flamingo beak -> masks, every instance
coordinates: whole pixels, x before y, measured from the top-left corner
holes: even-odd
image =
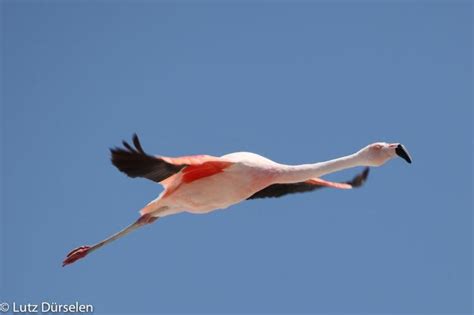
[[[399,157],[403,158],[406,162],[411,164],[412,162],[412,160],[408,152],[405,147],[401,144],[398,144],[398,145],[395,150],[395,152]]]

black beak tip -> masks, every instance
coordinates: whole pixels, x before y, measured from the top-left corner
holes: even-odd
[[[399,144],[396,149],[395,151],[398,156],[404,159],[407,163],[411,164],[412,162],[412,160],[408,152],[402,144]]]

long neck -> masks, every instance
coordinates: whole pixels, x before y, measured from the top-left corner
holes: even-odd
[[[318,177],[345,169],[364,165],[363,161],[360,157],[358,153],[355,153],[350,155],[328,161],[311,164],[298,165],[294,166],[288,165],[283,165],[280,171],[274,180],[279,183],[293,183],[305,181],[309,179]]]

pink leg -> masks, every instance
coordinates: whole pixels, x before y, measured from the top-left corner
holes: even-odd
[[[140,217],[132,224],[117,233],[98,243],[92,246],[81,246],[72,250],[72,251],[68,253],[66,258],[63,262],[63,267],[76,261],[84,257],[94,251],[115,240],[122,237],[138,228],[151,223],[155,222],[159,217],[155,217],[150,214],[145,214]]]

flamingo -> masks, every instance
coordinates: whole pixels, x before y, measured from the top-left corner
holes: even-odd
[[[379,142],[371,144],[352,154],[324,162],[299,165],[287,165],[278,163],[254,153],[244,152],[233,153],[218,157],[207,155],[200,155],[177,157],[151,156],[144,151],[137,135],[133,134],[133,146],[123,140],[123,148],[117,147],[110,149],[112,164],[131,178],[142,177],[161,184],[165,188],[160,195],[140,210],[140,217],[133,223],[117,233],[92,246],[81,246],[72,250],[63,261],[63,266],[70,264],[113,241],[141,227],[152,223],[159,218],[183,212],[202,214],[225,208],[248,199],[279,197],[293,193],[308,192],[325,186],[339,189],[349,189],[359,187],[366,181],[369,171],[369,166],[380,166],[396,156],[403,158],[408,163],[412,162],[410,155],[402,144]],[[364,165],[365,169],[351,180],[346,182],[331,182],[318,177],[345,169]]]

